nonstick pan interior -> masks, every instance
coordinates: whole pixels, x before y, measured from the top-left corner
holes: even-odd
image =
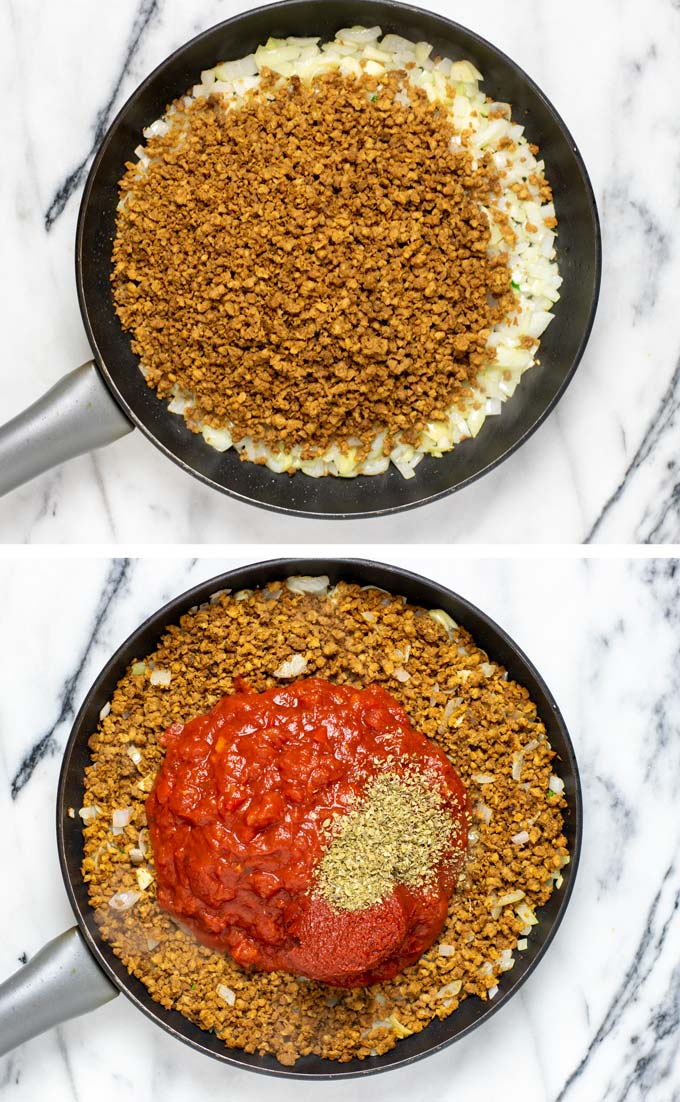
[[[243,568],[207,581],[170,602],[139,627],[113,656],[94,683],[77,716],[65,750],[58,791],[57,826],[59,855],[66,888],[81,928],[93,954],[107,974],[139,1009],[177,1038],[206,1054],[239,1067],[283,1077],[324,1079],[356,1077],[398,1067],[437,1051],[481,1024],[512,997],[546,951],[568,904],[579,860],[582,819],[581,793],[577,764],[566,727],[555,702],[537,671],[513,641],[481,611],[440,585],[398,568],[359,560],[299,559],[271,561]],[[341,1064],[312,1056],[300,1059],[293,1068],[284,1067],[273,1058],[226,1048],[214,1034],[202,1031],[177,1012],[167,1010],[152,1000],[143,984],[130,974],[101,938],[91,910],[81,872],[83,841],[81,824],[67,815],[67,808],[83,806],[83,771],[90,761],[88,741],[98,722],[99,713],[132,659],[153,650],[164,630],[192,607],[205,601],[217,590],[252,588],[295,574],[328,574],[332,583],[341,580],[376,585],[426,607],[441,607],[470,631],[476,642],[528,689],[546,727],[548,738],[556,751],[570,809],[564,825],[572,862],[565,868],[563,885],[538,913],[539,920],[526,951],[517,956],[514,968],[499,978],[499,993],[491,1003],[468,997],[450,1018],[432,1022],[424,1031],[399,1041],[395,1048],[381,1056]]]
[[[540,424],[562,394],[581,358],[593,321],[600,280],[600,241],[596,206],[585,168],[565,124],[529,77],[500,51],[468,30],[445,19],[410,6],[376,0],[292,0],[239,15],[201,34],[162,63],[133,95],[112,124],[90,172],[80,210],[76,249],[77,285],[83,317],[102,376],[129,416],[168,457],[213,487],[245,501],[279,511],[320,518],[381,515],[433,501],[475,479],[513,452]],[[558,256],[563,282],[555,318],[541,340],[540,367],[530,370],[500,416],[489,417],[477,438],[463,443],[442,459],[424,458],[416,469],[416,478],[406,481],[393,466],[384,475],[313,479],[305,475],[275,474],[264,467],[240,461],[234,450],[219,454],[189,430],[180,416],[170,414],[146,385],[113,309],[110,284],[112,240],[114,236],[117,183],[141,138],[142,128],[160,116],[168,104],[195,83],[201,70],[252,51],[269,36],[314,35],[331,38],[340,27],[358,23],[381,26],[383,31],[433,43],[436,52],[456,59],[469,57],[485,76],[484,91],[495,98],[512,103],[514,119],[525,125],[528,138],[542,147],[559,221]]]

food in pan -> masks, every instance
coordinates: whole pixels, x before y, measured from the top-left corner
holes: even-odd
[[[555,257],[555,212],[538,147],[528,143],[508,104],[491,101],[478,86],[483,77],[469,61],[432,58],[430,45],[385,34],[378,27],[341,30],[331,43],[312,39],[271,40],[248,57],[218,65],[145,130],[145,141],[121,181],[112,277],[115,306],[149,386],[210,445],[281,472],[345,476],[383,473],[391,463],[408,479],[425,453],[438,457],[477,432],[513,393],[525,371],[537,362],[538,340],[550,321],[561,283]]]
[[[444,612],[411,606],[401,597],[343,582],[331,586],[327,579],[291,578],[253,591],[221,592],[168,628],[156,649],[132,663],[113,694],[90,741],[92,760],[85,776],[83,873],[100,933],[154,999],[216,1034],[229,1047],[270,1054],[288,1066],[310,1052],[341,1062],[387,1051],[405,1036],[455,1012],[464,997],[493,998],[541,918],[539,909],[560,884],[569,857],[563,832],[564,788],[544,727],[528,694]],[[192,721],[219,708],[223,698],[239,700],[246,684],[256,709],[263,693],[280,692],[283,702],[303,692],[312,679],[355,692],[385,692],[398,703],[412,728],[429,741],[434,758],[443,751],[466,790],[472,817],[466,853],[441,931],[420,957],[389,978],[361,987],[333,986],[292,971],[241,967],[231,954],[203,945],[186,924],[187,912],[167,896],[163,903],[178,914],[180,925],[159,904],[167,872],[156,868],[147,815],[148,798],[152,812],[173,746],[183,743],[175,723],[192,732]],[[338,825],[366,809],[372,798],[369,786],[362,802],[328,825],[328,844],[315,881],[338,906],[338,870],[346,865],[346,855],[331,852],[344,837]]]
[[[206,715],[170,727],[163,738],[166,755],[146,805],[160,905],[207,946],[230,953],[241,966],[284,971],[343,987],[364,986],[391,978],[420,957],[440,933],[467,847],[468,819],[464,788],[443,751],[413,729],[403,708],[380,686],[361,689],[313,678],[254,694],[246,689],[226,696]]]

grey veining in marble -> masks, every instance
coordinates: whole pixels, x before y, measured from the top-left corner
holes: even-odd
[[[680,495],[677,463],[680,390],[680,315],[677,308],[680,273],[677,170],[680,130],[676,107],[680,88],[680,8],[667,0],[652,0],[643,7],[629,0],[551,4],[429,0],[429,6],[473,28],[506,51],[535,78],[564,116],[588,164],[602,214],[605,256],[601,307],[584,360],[560,406],[528,444],[492,474],[453,497],[420,510],[416,523],[409,514],[379,520],[338,523],[279,517],[223,498],[170,465],[139,433],[52,472],[0,502],[0,535],[7,542],[131,541],[162,542],[326,541],[445,542],[677,541],[680,537]],[[90,357],[76,302],[72,257],[75,221],[84,175],[107,124],[139,81],[173,49],[196,32],[247,7],[249,0],[202,0],[200,5],[174,0],[125,0],[95,7],[86,0],[6,0],[0,9],[0,75],[4,168],[0,184],[0,213],[5,261],[0,275],[4,323],[2,420],[21,410],[66,371]]]
[[[548,955],[514,1001],[483,1028],[441,1053],[409,1068],[366,1081],[325,1084],[323,1097],[343,1102],[371,1097],[378,1102],[472,1102],[480,1097],[519,1102],[679,1102],[680,1089],[680,819],[677,808],[680,771],[680,564],[666,561],[448,561],[444,554],[382,550],[383,557],[446,583],[484,609],[510,633],[540,669],[563,711],[581,765],[585,805],[584,853],[571,904]],[[0,976],[8,974],[72,921],[56,860],[54,806],[60,756],[76,709],[110,653],[147,614],[190,585],[259,555],[253,548],[232,561],[5,561],[0,571],[3,630],[0,636],[0,813],[3,830],[4,893],[0,921]],[[94,1097],[121,1102],[153,1097],[178,1102],[190,1097],[241,1102],[313,1102],[322,1088],[273,1080],[220,1066],[172,1040],[121,998],[98,1011],[28,1043],[0,1064],[0,1102],[38,1102],[49,1082],[49,1102],[76,1102]]]

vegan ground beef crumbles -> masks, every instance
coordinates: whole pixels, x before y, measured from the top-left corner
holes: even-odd
[[[526,947],[540,907],[561,883],[561,870],[569,859],[563,829],[563,784],[554,771],[554,755],[530,697],[441,610],[423,610],[376,589],[300,578],[270,583],[264,590],[219,593],[168,628],[154,653],[137,657],[121,680],[90,739],[92,763],[86,770],[84,805],[80,810],[85,842],[83,873],[101,934],[155,1000],[218,1035],[228,1047],[272,1054],[286,1066],[310,1052],[340,1062],[387,1051],[401,1038],[453,1013],[465,997],[493,998],[500,976]],[[467,856],[439,939],[414,963],[393,978],[370,987],[336,988],[288,973],[243,970],[232,958],[201,945],[159,908],[145,806],[164,756],[161,738],[168,727],[207,712],[245,680],[254,693],[314,676],[342,686],[381,686],[400,703],[415,728],[445,751],[467,790],[473,817]]]
[[[146,141],[121,181],[112,277],[114,305],[149,385],[214,448],[237,447],[242,457],[290,473],[350,475],[382,473],[392,461],[406,478],[424,453],[439,455],[475,432],[514,390],[522,373],[534,363],[539,337],[549,323],[560,281],[554,261],[555,213],[542,165],[506,105],[492,102],[477,89],[481,75],[468,61],[430,60],[430,47],[360,28],[341,32],[333,42],[273,40],[250,57],[218,65],[145,131]]]

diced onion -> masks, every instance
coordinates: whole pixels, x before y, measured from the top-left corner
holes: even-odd
[[[483,79],[481,74],[472,63],[466,60],[454,62],[450,71],[450,79],[461,82],[470,83]]]
[[[438,990],[435,996],[435,999],[452,998],[458,995],[462,988],[462,980],[455,980],[444,986]]]
[[[166,687],[171,683],[172,674],[170,670],[156,668],[151,672],[150,679],[150,683],[154,685]]]
[[[85,825],[87,825],[96,819],[101,810],[97,805],[90,805],[80,808],[78,813]]]
[[[302,654],[295,654],[281,664],[274,672],[273,676],[280,678],[288,678],[297,677],[304,673],[307,667],[307,660]]]
[[[498,900],[498,905],[502,907],[518,902],[524,899],[525,895],[524,891],[520,890],[517,890],[501,896]]]
[[[524,830],[517,833],[511,839],[512,844],[516,846],[521,846],[526,844],[529,840],[529,836],[528,832]]]
[[[516,909],[516,913],[519,919],[525,923],[529,928],[537,924],[538,921],[533,911],[526,903],[522,902]]]
[[[487,825],[490,823],[492,816],[492,810],[485,804],[480,802],[476,805],[475,809],[480,819]]]
[[[226,429],[219,429],[212,426],[203,426],[201,433],[206,443],[218,452],[224,452],[230,449],[233,444],[232,434]]]
[[[129,858],[133,864],[141,864],[145,858],[148,851],[148,846],[147,842],[148,832],[146,828],[142,828],[139,832],[137,846],[132,848],[128,853]]]
[[[289,590],[295,593],[304,594],[321,594],[326,592],[330,583],[329,577],[324,575],[316,577],[308,576],[299,576],[289,577],[286,581],[286,585]]]
[[[99,719],[102,720],[106,718],[109,714],[111,710],[111,706],[110,702],[107,702],[100,711],[99,715]]]
[[[362,45],[376,41],[380,36],[382,32],[380,27],[376,26],[369,28],[354,26],[355,27],[342,29],[337,32],[336,37],[340,42]]]
[[[137,747],[133,744],[129,744],[126,748],[126,752],[133,762],[134,764],[138,764],[142,759],[141,753]]]
[[[139,887],[141,890],[145,890],[153,881],[153,876],[147,868],[138,868],[136,871],[136,876]]]
[[[214,70],[207,71],[206,75],[214,74],[213,79],[210,83],[214,82],[214,78],[221,81],[227,81],[239,78],[252,76],[257,74],[257,67],[254,54],[250,54],[242,58],[232,61],[222,63],[216,66]],[[202,83],[207,83],[204,79]]]
[[[448,613],[441,609],[433,609],[429,611],[429,616],[438,623],[446,630],[449,637],[457,630],[458,626],[457,624]]]
[[[108,904],[110,908],[119,912],[124,912],[130,909],[141,897],[141,891],[124,891],[115,894],[111,897]]]
[[[438,728],[438,734],[442,736],[445,732],[450,718],[453,713],[460,702],[460,698],[452,698],[447,701],[445,707],[441,722]]]
[[[181,414],[192,404],[192,400],[183,394],[179,393],[175,393],[167,408],[169,412]]]
[[[444,957],[449,957],[455,955],[456,950],[455,946],[443,943],[438,946],[438,954]]]
[[[471,779],[480,785],[484,785],[491,784],[495,782],[495,775],[479,774],[473,774]]]
[[[528,942],[526,938],[518,939],[517,948],[520,952],[526,950],[528,946]]]
[[[403,683],[409,681],[411,677],[409,673],[402,668],[396,668],[393,674],[395,678],[399,681]]]
[[[112,821],[112,833],[115,835],[119,835],[123,833],[125,828],[128,824],[133,813],[133,809],[131,808],[113,810]]]
[[[556,794],[561,794],[564,790],[564,782],[558,777],[554,775],[550,777],[549,788]]]
[[[234,1006],[236,999],[236,995],[233,990],[225,985],[221,984],[217,988],[217,994],[222,999],[230,1006]]]
[[[385,1024],[395,1032],[398,1037],[403,1038],[411,1035],[413,1031],[406,1026],[392,1014],[387,1020]]]
[[[409,480],[415,477],[415,470],[412,461],[408,461],[403,459],[399,459],[392,457],[392,461],[399,472],[405,480]]]

